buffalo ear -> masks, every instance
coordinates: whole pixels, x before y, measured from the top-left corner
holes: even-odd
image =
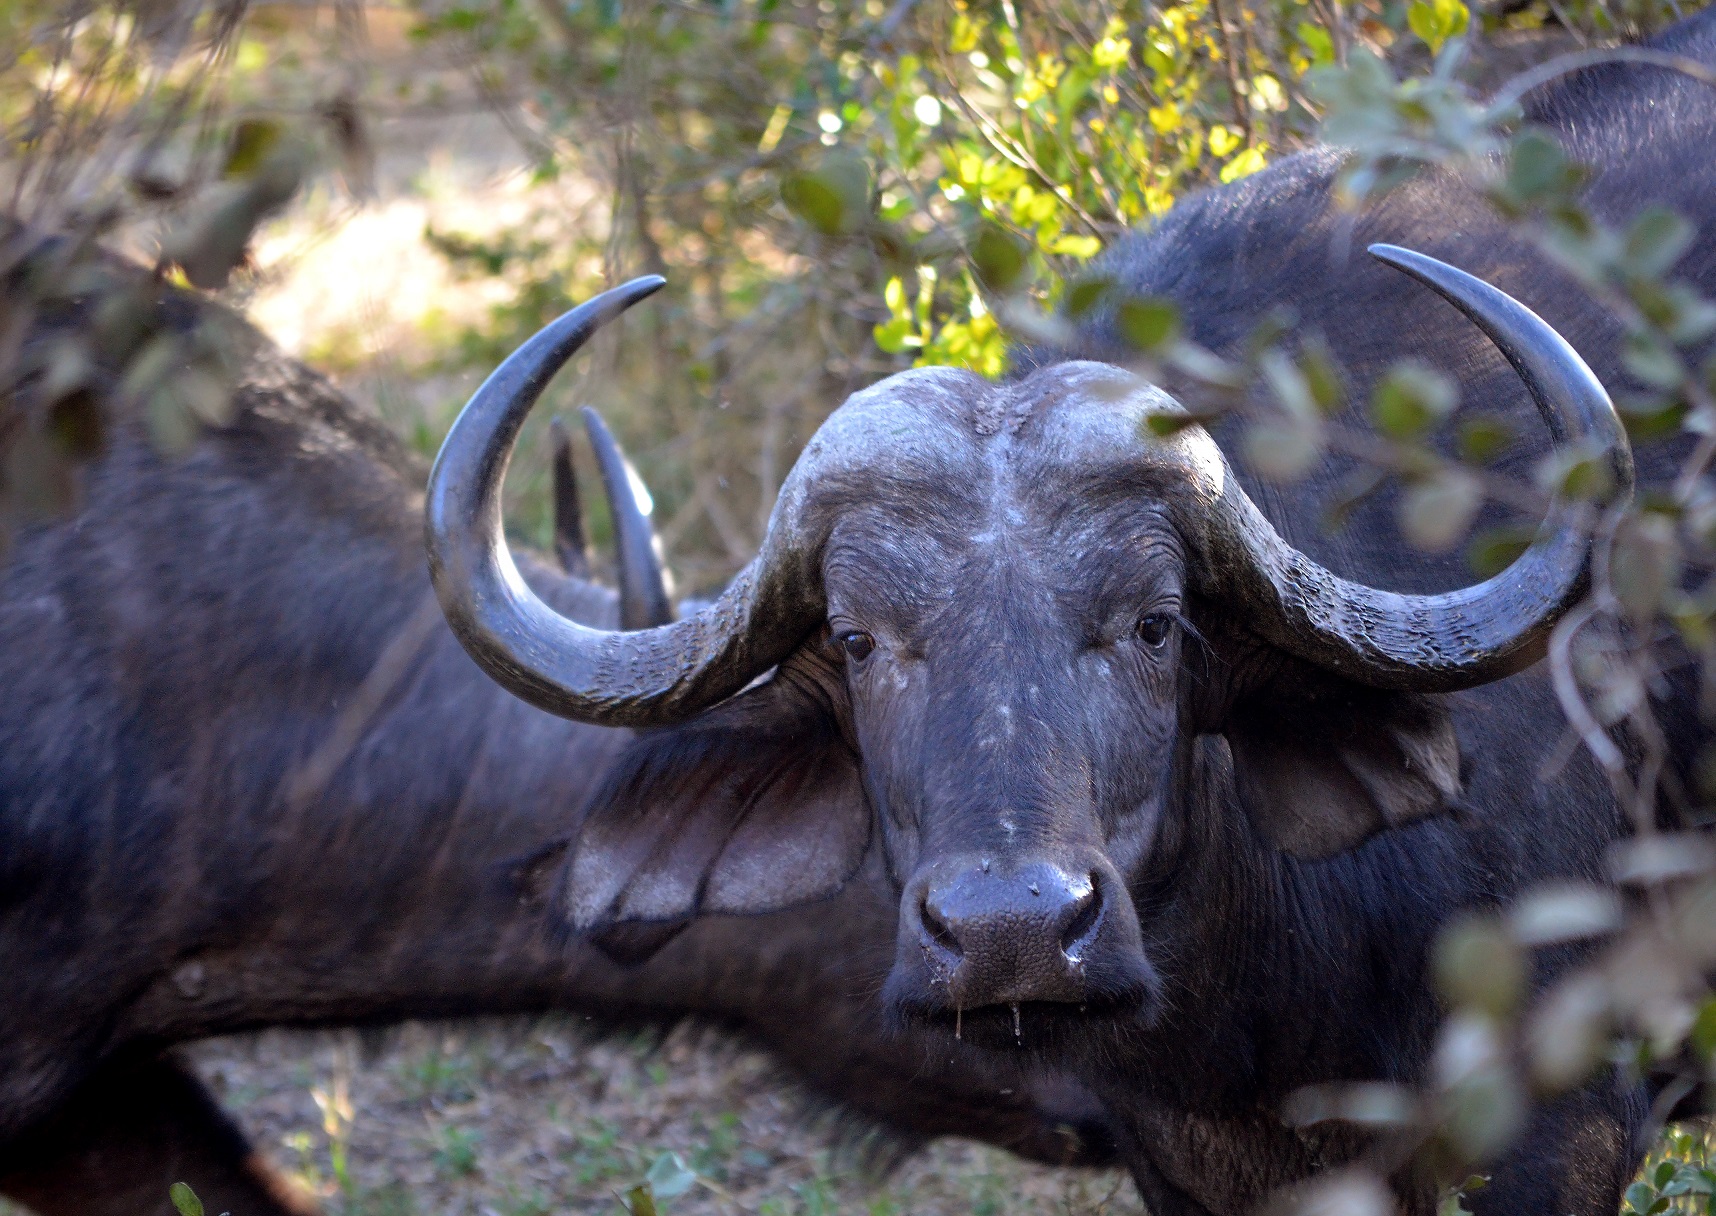
[[[1300,858],[1317,859],[1355,847],[1376,833],[1454,808],[1461,789],[1459,742],[1444,698],[1374,690],[1296,668],[1292,681],[1278,680],[1234,709],[1223,731],[1230,744],[1238,793],[1255,827],[1279,848]]]
[[[775,678],[677,727],[640,732],[628,743],[593,798],[563,873],[560,901],[578,932],[631,922],[683,922],[702,914],[767,912],[834,894],[857,870],[868,847],[871,822],[856,762],[828,708],[811,690],[815,681],[797,679],[785,664]]]

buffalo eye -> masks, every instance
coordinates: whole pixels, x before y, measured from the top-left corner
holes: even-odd
[[[835,640],[848,657],[855,662],[861,662],[871,654],[875,645],[873,636],[864,631],[849,631],[837,635]]]
[[[1152,613],[1139,618],[1136,628],[1137,636],[1151,648],[1159,648],[1165,644],[1172,629],[1173,621],[1168,615]]]

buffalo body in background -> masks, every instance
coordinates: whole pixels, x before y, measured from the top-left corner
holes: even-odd
[[[421,556],[421,468],[392,436],[352,407],[326,382],[239,327],[250,348],[233,419],[179,458],[158,454],[139,425],[122,427],[92,467],[78,513],[18,536],[0,581],[0,1105],[0,1191],[46,1214],[168,1212],[168,1184],[187,1180],[211,1210],[250,1216],[299,1208],[193,1077],[161,1050],[177,1042],[265,1026],[373,1025],[410,1018],[564,1010],[641,1023],[699,1014],[739,1028],[782,1058],[812,1089],[910,1140],[956,1132],[1057,1161],[1102,1159],[1098,1108],[1068,1084],[1034,1091],[966,1046],[887,1031],[871,997],[887,969],[894,913],[881,871],[819,908],[761,920],[711,920],[694,926],[640,967],[616,965],[619,934],[602,949],[552,931],[532,878],[561,848],[627,739],[626,732],[573,725],[528,707],[494,686],[462,652],[436,610]],[[645,579],[628,598],[533,563],[530,577],[563,611],[610,629],[645,622],[665,610]],[[165,306],[186,329],[206,319],[208,306],[166,288]],[[711,754],[700,777],[713,788],[732,781],[726,757]],[[87,320],[75,307],[42,323],[36,341]],[[650,537],[635,526],[619,539],[647,557]],[[760,756],[791,741],[761,739],[733,750]]]

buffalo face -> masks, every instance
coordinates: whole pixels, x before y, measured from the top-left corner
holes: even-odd
[[[1179,722],[1182,649],[1185,645],[1184,547],[1147,469],[1116,469],[1094,455],[1122,450],[1143,416],[1167,402],[1127,374],[1095,365],[1064,365],[1000,387],[957,372],[921,372],[895,378],[855,405],[861,413],[916,416],[909,440],[874,463],[895,475],[848,484],[836,475],[821,483],[818,507],[830,517],[822,564],[829,645],[843,664],[842,710],[902,905],[897,957],[887,985],[888,1000],[900,1012],[1011,1033],[1012,1007],[1029,1004],[1135,1011],[1146,1004],[1155,984],[1126,881],[1148,849],[1162,811]],[[1130,483],[1127,493],[1113,493],[1116,475]]]
[[[1321,856],[1441,809],[1458,788],[1453,730],[1432,694],[1494,681],[1536,661],[1556,620],[1584,591],[1589,545],[1571,506],[1556,506],[1530,549],[1494,580],[1453,593],[1412,597],[1346,582],[1287,545],[1254,507],[1209,436],[1161,392],[1106,364],[1061,363],[1000,386],[948,369],[904,373],[854,396],[821,427],[783,486],[761,553],[712,605],[673,624],[626,634],[593,630],[556,615],[523,584],[501,538],[499,486],[518,427],[547,377],[603,321],[660,285],[643,279],[593,300],[536,336],[488,380],[455,424],[432,476],[427,507],[431,571],[449,621],[473,657],[513,692],[549,711],[604,725],[647,727],[593,798],[563,882],[563,904],[579,929],[770,909],[832,892],[878,849],[901,893],[900,934],[884,992],[896,1011],[992,1039],[1018,1036],[1022,1019],[1146,1015],[1157,983],[1133,896],[1167,863],[1213,740],[1252,830],[1286,852]],[[1379,252],[1466,312],[1519,370],[1557,440],[1603,448],[1622,492],[1630,483],[1630,454],[1605,392],[1568,345],[1518,302],[1454,269],[1400,249]]]

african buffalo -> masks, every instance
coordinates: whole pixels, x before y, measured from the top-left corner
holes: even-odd
[[[1036,356],[1003,384],[945,368],[904,372],[855,395],[814,435],[784,486],[759,554],[714,604],[670,626],[624,635],[569,622],[532,594],[507,557],[497,498],[512,442],[537,392],[591,331],[660,286],[646,278],[599,296],[527,342],[475,395],[441,450],[425,506],[431,569],[447,619],[474,658],[524,701],[581,721],[646,728],[618,760],[558,879],[561,911],[578,928],[780,907],[836,891],[879,837],[899,903],[896,952],[883,999],[898,1022],[1062,1065],[1100,1095],[1121,1127],[1122,1152],[1155,1216],[1251,1212],[1274,1190],[1355,1158],[1369,1141],[1349,1124],[1288,1125],[1282,1101],[1311,1083],[1423,1080],[1440,1011],[1426,963],[1437,930],[1461,910],[1491,908],[1545,878],[1596,879],[1626,820],[1594,764],[1556,754],[1565,724],[1541,664],[1550,629],[1587,586],[1587,543],[1561,504],[1513,566],[1478,586],[1399,543],[1375,502],[1340,536],[1321,536],[1321,494],[1345,473],[1333,463],[1299,486],[1262,487],[1231,466],[1203,428],[1145,427],[1182,406],[1118,366],[1127,354],[1100,316],[1085,321],[1075,349]],[[1280,303],[1324,336],[1362,394],[1395,357],[1418,354],[1460,378],[1467,405],[1522,419],[1532,401],[1555,439],[1598,449],[1622,492],[1633,476],[1629,447],[1602,383],[1626,384],[1615,322],[1460,179],[1426,174],[1353,221],[1331,203],[1341,153],[1319,148],[1181,204],[1153,229],[1119,242],[1104,263],[1126,292],[1174,298],[1192,338],[1229,354]],[[1611,223],[1653,202],[1716,221],[1716,92],[1658,67],[1597,67],[1534,95],[1526,117],[1555,131],[1596,174],[1588,203]],[[1609,1075],[1537,1108],[1473,1209],[1510,1216],[1612,1213],[1639,1160],[1650,1089]],[[702,775],[711,757],[757,737],[793,739],[712,789]],[[1716,15],[1680,24],[1658,46],[1716,62]],[[1435,1210],[1435,1180],[1404,1170],[1394,1180],[1408,1212]],[[1716,244],[1706,239],[1683,266],[1694,286],[1716,290]],[[1567,951],[1539,955],[1539,984],[1569,965]]]
[[[17,536],[0,577],[0,1176],[0,1191],[46,1214],[168,1212],[168,1184],[188,1180],[214,1212],[267,1216],[303,1206],[275,1180],[195,1079],[160,1052],[176,1042],[270,1025],[371,1025],[409,1018],[567,1010],[639,1023],[700,1015],[737,1027],[775,1052],[813,1088],[910,1140],[957,1132],[1050,1160],[1098,1161],[1107,1153],[1096,1105],[1069,1083],[1032,1083],[932,1034],[890,1034],[870,998],[888,967],[894,903],[880,872],[819,909],[760,921],[702,920],[640,967],[618,965],[609,954],[638,947],[613,935],[602,948],[552,931],[532,876],[557,856],[628,735],[569,723],[530,708],[498,689],[460,650],[434,606],[421,549],[421,466],[321,378],[230,320],[247,351],[233,418],[176,458],[158,453],[140,420],[120,426],[89,471],[81,508]],[[649,527],[616,496],[625,596],[532,563],[532,583],[562,611],[606,629],[659,621],[671,613],[651,566]],[[87,324],[95,293],[43,318],[32,340],[45,343]],[[188,330],[213,306],[155,283],[168,323]],[[610,485],[625,483],[617,448],[595,444]],[[759,736],[748,749],[785,760],[793,740]],[[576,565],[583,542],[565,526],[559,551]],[[711,758],[704,780],[722,783],[727,761]]]

